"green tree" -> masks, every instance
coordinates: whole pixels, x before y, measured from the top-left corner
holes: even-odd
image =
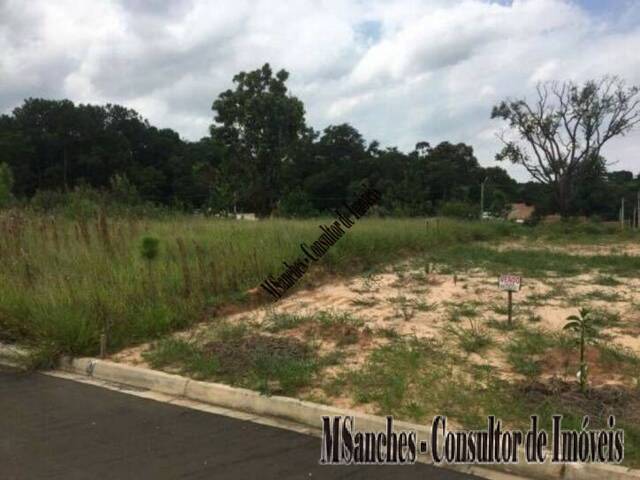
[[[580,370],[579,374],[580,386],[582,392],[586,391],[587,379],[587,365],[585,359],[585,348],[587,344],[591,342],[596,338],[598,333],[597,324],[597,319],[593,316],[591,311],[586,308],[579,309],[579,316],[575,315],[567,317],[568,323],[564,326],[563,330],[570,330],[578,334],[578,340],[580,351]]]
[[[274,75],[268,63],[261,68],[250,72],[241,72],[234,76],[235,89],[222,92],[214,102],[212,108],[216,112],[215,123],[211,127],[211,135],[229,149],[231,159],[234,163],[235,174],[241,176],[246,183],[243,189],[241,202],[244,206],[261,215],[268,215],[275,206],[282,191],[281,176],[281,166],[289,160],[296,143],[302,138],[306,131],[303,103],[295,97],[289,95],[285,83],[289,75],[285,70],[281,70]]]
[[[312,202],[308,194],[300,189],[294,190],[283,196],[278,205],[278,214],[287,217],[310,217],[317,216],[318,212],[314,207]]]
[[[8,205],[12,198],[13,177],[11,171],[9,167],[6,163],[0,163],[0,209]]]

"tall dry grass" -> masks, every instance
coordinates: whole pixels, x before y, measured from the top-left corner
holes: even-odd
[[[47,217],[21,211],[4,211],[0,216],[0,340],[28,343],[44,348],[49,358],[61,353],[76,355],[94,355],[98,352],[100,332],[107,331],[111,350],[151,339],[209,317],[216,306],[232,301],[242,301],[247,290],[257,287],[267,275],[282,272],[282,263],[300,256],[300,242],[312,243],[321,233],[318,225],[332,219],[242,221],[176,216],[163,220],[144,220],[109,218],[103,211],[96,218],[73,221],[63,217]],[[459,222],[443,220],[427,222],[423,219],[366,219],[358,222],[308,273],[307,279],[322,273],[354,273],[405,255],[426,252],[441,245],[501,238],[522,230],[507,224]],[[140,254],[141,240],[146,236],[159,239],[159,255],[148,261]]]

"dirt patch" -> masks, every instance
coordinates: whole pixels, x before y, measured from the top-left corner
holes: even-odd
[[[614,415],[619,418],[624,418],[626,422],[636,423],[640,421],[640,397],[636,390],[619,386],[609,385],[604,385],[598,388],[592,388],[582,393],[576,383],[564,381],[558,378],[553,378],[544,383],[538,382],[522,386],[522,390],[528,401],[534,404],[540,404],[553,397],[555,404],[565,411],[580,412],[593,418],[605,418],[610,415]]]
[[[274,361],[280,360],[285,358],[300,361],[307,360],[312,357],[312,352],[308,345],[293,338],[258,335],[250,335],[242,338],[220,340],[209,342],[202,347],[202,352],[208,357],[216,359],[219,373],[225,375],[241,374],[247,370],[247,364],[261,361],[268,358]]]
[[[635,387],[634,382],[626,375],[616,372],[615,365],[610,361],[604,360],[602,351],[598,348],[594,346],[588,346],[585,351],[585,361],[588,367],[588,381],[591,387],[597,388],[602,386],[623,385],[630,387]],[[579,367],[579,355],[577,349],[574,351],[558,348],[554,348],[545,352],[542,362],[543,377],[553,378],[556,377],[562,377],[569,381],[573,379],[575,384]]]

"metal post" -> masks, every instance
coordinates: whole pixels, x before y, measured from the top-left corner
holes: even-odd
[[[480,209],[480,220],[484,219],[483,218],[484,208],[484,190],[486,178],[481,184],[481,190]]]
[[[484,208],[484,198],[485,186],[486,182],[490,179],[487,176],[481,183],[481,188],[480,209],[480,220],[484,219],[483,218]]]
[[[513,293],[510,289],[508,292],[508,322],[510,326],[512,323],[512,293]]]
[[[104,359],[105,357],[106,359],[107,345],[107,336],[104,332],[100,334],[100,358]]]

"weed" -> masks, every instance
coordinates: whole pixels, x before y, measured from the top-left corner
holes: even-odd
[[[401,336],[400,335],[396,330],[389,328],[379,328],[375,330],[375,334],[388,339],[397,339]]]
[[[519,328],[518,324],[515,322],[510,322],[503,320],[498,320],[494,318],[490,318],[486,323],[487,326],[496,330],[506,332],[515,330]]]
[[[360,307],[371,307],[377,304],[378,303],[377,299],[376,299],[372,297],[368,298],[361,298],[353,299],[351,302],[352,305]]]
[[[330,311],[320,311],[313,316],[312,335],[335,341],[337,346],[341,346],[354,344],[358,342],[364,322],[362,319],[353,316],[346,312],[339,313]]]
[[[515,331],[515,335],[505,346],[508,361],[516,372],[523,375],[531,380],[537,377],[540,373],[541,369],[540,360],[545,351],[550,348],[555,344],[555,339],[549,334],[542,330],[526,329],[522,328]]]
[[[271,333],[276,333],[281,331],[294,329],[303,323],[309,321],[308,317],[287,313],[272,313],[267,315],[264,321],[263,326],[264,330]]]
[[[469,328],[456,328],[450,325],[446,330],[447,332],[457,338],[459,346],[465,351],[469,353],[476,353],[483,350],[492,344],[491,336],[477,325],[478,324],[471,319],[469,319]]]
[[[613,291],[614,292],[609,292],[601,290],[593,290],[570,298],[568,304],[576,306],[582,304],[589,301],[602,301],[611,303],[612,302],[617,302],[621,301],[622,297],[620,293]]]
[[[449,312],[449,319],[454,322],[459,322],[463,318],[474,318],[479,315],[478,308],[478,304],[474,302],[463,302],[458,304],[449,304],[448,308]]]
[[[421,300],[417,300],[414,305],[415,309],[419,311],[426,312],[436,311],[438,307],[438,303],[436,302],[429,302]]]
[[[219,364],[215,358],[208,358],[193,344],[185,341],[172,338],[168,338],[160,341],[148,352],[143,354],[153,368],[164,368],[171,367],[176,368],[182,373],[186,373],[198,378],[206,379],[215,376],[219,369]]]
[[[594,283],[598,285],[607,286],[617,286],[621,284],[621,282],[619,281],[614,277],[610,275],[600,275],[594,279]]]

